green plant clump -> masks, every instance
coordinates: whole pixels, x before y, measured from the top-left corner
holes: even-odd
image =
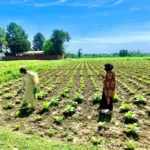
[[[99,104],[101,100],[101,94],[97,93],[96,92],[93,96],[93,104]]]
[[[43,110],[44,110],[48,111],[50,106],[50,103],[48,102],[43,102],[42,106],[43,104]]]
[[[125,118],[125,123],[134,123],[138,121],[135,115],[135,113],[134,115],[131,111],[127,111],[129,112],[125,113],[124,120]]]
[[[75,108],[70,105],[69,105],[65,108],[64,113],[64,115],[67,116],[72,116],[75,112]]]
[[[130,109],[131,104],[123,103],[122,102],[120,109],[119,107],[120,111],[121,112],[128,112]]]
[[[56,116],[54,119],[54,121],[56,124],[61,125],[64,118],[61,116]]]
[[[80,104],[81,102],[82,104],[83,99],[83,95],[80,93],[76,92],[74,95],[74,101],[75,101]]]
[[[134,150],[136,147],[136,145],[134,141],[126,141],[125,144],[126,148],[124,149],[129,150]]]

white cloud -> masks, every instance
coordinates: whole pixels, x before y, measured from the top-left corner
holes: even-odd
[[[141,10],[143,8],[141,7],[134,7],[130,9],[130,11],[134,11]]]
[[[28,0],[8,0],[7,2],[5,1],[7,3],[13,4],[17,4],[28,5],[38,7],[48,7],[58,5],[65,6],[80,7],[90,7],[88,8],[98,7],[105,6],[105,4],[107,8],[107,6],[111,7],[109,6],[114,6],[119,4],[123,2],[125,0],[119,0],[112,5],[106,5],[110,3],[108,2],[112,2],[109,0],[87,0],[89,1],[85,0],[82,0],[82,2],[78,0],[70,1],[64,0],[60,0],[44,1]],[[0,2],[1,4],[1,0]]]
[[[73,53],[77,53],[77,50],[80,48],[82,48],[85,54],[86,53],[108,53],[119,52],[120,49],[136,50],[140,50],[142,52],[149,52],[150,38],[150,32],[148,33],[136,33],[132,35],[123,35],[104,37],[89,37],[83,38],[85,37],[73,38],[72,36],[72,39],[68,45],[68,50]]]
[[[95,37],[97,36],[93,37],[81,37],[77,38],[77,37],[71,39],[74,39],[70,42],[77,44],[93,44],[91,43],[100,44],[114,44],[125,43],[140,42],[138,43],[143,42],[149,42],[150,40],[150,31],[148,32],[132,32],[128,33],[128,32],[120,34],[122,35],[117,34],[119,35],[112,35],[101,37],[103,36]]]
[[[89,1],[86,1],[82,2],[84,1],[81,2],[77,1],[73,3],[70,3],[69,6],[80,7],[90,7],[90,8],[94,7],[98,7],[102,6],[108,2],[108,0],[87,0]]]
[[[9,3],[11,4],[15,4],[13,5],[18,4],[26,4],[26,5],[34,2],[34,0],[10,0]]]
[[[60,2],[66,2],[66,0],[60,0]]]
[[[38,7],[48,7],[58,5],[65,6],[80,7],[98,7],[103,5],[107,3],[109,1],[107,0],[100,0],[102,1],[96,0],[92,0],[84,1],[84,0],[81,2],[77,0],[70,2],[66,0],[54,0],[50,2],[37,2],[33,0],[11,0],[10,3],[13,4],[21,4],[30,5]]]
[[[114,6],[118,5],[122,3],[123,3],[124,0],[120,0],[116,1],[113,5]]]
[[[57,5],[61,5],[67,1],[68,0],[61,0],[57,1],[48,3],[34,3],[33,6],[40,7],[45,7]]]
[[[75,44],[70,42],[68,45],[67,50],[69,52],[73,53],[77,53],[77,51],[80,47],[81,48],[83,49],[83,53],[106,53],[104,54],[108,53],[112,53],[119,52],[119,50],[123,49],[127,49],[131,51],[136,50],[140,50],[142,52],[149,52],[149,47],[150,43],[149,42],[137,43],[139,42],[129,43],[109,43],[105,44],[104,42],[104,44],[98,43],[93,43],[87,44],[89,43],[83,44]]]
[[[33,6],[40,7],[55,6],[54,5],[60,4],[60,2],[53,2],[51,3],[37,3],[33,4]]]

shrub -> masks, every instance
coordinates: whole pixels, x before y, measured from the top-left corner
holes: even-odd
[[[78,103],[74,101],[72,101],[71,106],[73,107],[77,107],[78,105]]]
[[[50,103],[48,102],[43,102],[42,106],[43,104],[43,110],[48,111],[50,106]]]
[[[44,92],[43,95],[43,97],[47,97],[48,96],[48,92]]]
[[[5,88],[4,92],[9,92],[10,90],[10,88]]]
[[[65,135],[64,133],[65,137],[67,137],[68,140],[71,141],[73,140],[73,137],[72,132],[68,131],[66,133],[65,131]]]
[[[49,93],[53,92],[53,88],[51,87],[49,88],[48,88],[47,92]]]
[[[44,85],[41,85],[38,87],[43,88],[44,88]]]
[[[140,105],[141,104],[146,105],[146,99],[140,94],[139,94],[135,96],[134,100],[134,104]]]
[[[18,131],[21,127],[21,125],[19,124],[17,124],[13,127],[14,131]]]
[[[7,103],[7,107],[8,109],[12,109],[14,106],[13,102],[11,101]]]
[[[91,141],[93,145],[97,145],[100,144],[100,138],[98,137],[92,137]]]
[[[118,102],[119,98],[119,97],[116,93],[114,96],[114,102]]]
[[[135,115],[136,114],[134,114],[130,111],[126,113],[125,112],[124,120],[125,118],[125,123],[134,123],[138,121]]]
[[[60,94],[60,97],[63,98],[67,97],[67,93],[64,91],[63,90]]]
[[[59,125],[62,124],[63,118],[62,116],[57,116],[54,118],[54,122]]]
[[[126,135],[130,137],[131,136],[137,138],[138,136],[138,132],[139,128],[135,122],[134,124],[132,124],[126,125],[126,128],[124,132],[126,133]]]
[[[132,105],[125,103],[121,104],[121,107],[119,108],[120,110],[120,112],[128,112],[130,110],[130,106]]]
[[[75,101],[80,104],[81,102],[82,104],[83,99],[83,95],[80,93],[76,92],[74,95],[74,99],[73,97],[74,101]]]
[[[12,95],[14,94],[10,93],[6,95],[6,99],[10,99],[14,96]]]
[[[43,94],[42,93],[38,93],[36,96],[38,100],[42,100],[43,98]]]
[[[99,104],[101,100],[101,94],[97,93],[96,92],[93,96],[93,104]]]
[[[18,112],[15,112],[15,117],[19,117],[20,113],[20,111],[16,111]]]
[[[51,129],[45,131],[45,135],[50,136],[48,137],[52,137],[55,133],[56,135],[56,131]]]
[[[50,106],[58,106],[58,99],[57,98],[53,98],[50,103]]]
[[[98,128],[99,130],[106,129],[106,122],[99,122],[98,124]]]
[[[126,150],[134,150],[136,147],[136,145],[134,141],[127,141],[125,142]]]
[[[18,104],[22,103],[21,102],[21,100],[17,99],[16,99],[15,103]]]
[[[64,113],[64,115],[67,116],[72,116],[75,112],[75,108],[70,105],[69,105],[65,108]]]
[[[30,105],[31,104],[27,103],[23,105],[22,108],[25,109],[30,109]]]
[[[44,118],[42,116],[38,115],[36,119],[36,121],[40,121]]]

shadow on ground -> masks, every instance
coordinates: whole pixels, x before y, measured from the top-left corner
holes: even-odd
[[[106,114],[99,112],[98,122],[111,122],[112,116],[112,114]]]

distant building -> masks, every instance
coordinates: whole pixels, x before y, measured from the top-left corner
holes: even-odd
[[[41,55],[39,56],[44,55],[44,51],[29,51],[27,52],[26,52],[20,55],[25,56],[30,56],[37,55],[35,56],[39,55],[37,56]]]
[[[62,55],[44,55],[44,51],[29,51],[24,53],[17,55],[19,56],[6,56],[2,59],[5,60],[53,60],[66,59],[66,56]]]
[[[0,61],[4,59],[2,58],[5,57],[5,54],[2,52],[0,52]]]

